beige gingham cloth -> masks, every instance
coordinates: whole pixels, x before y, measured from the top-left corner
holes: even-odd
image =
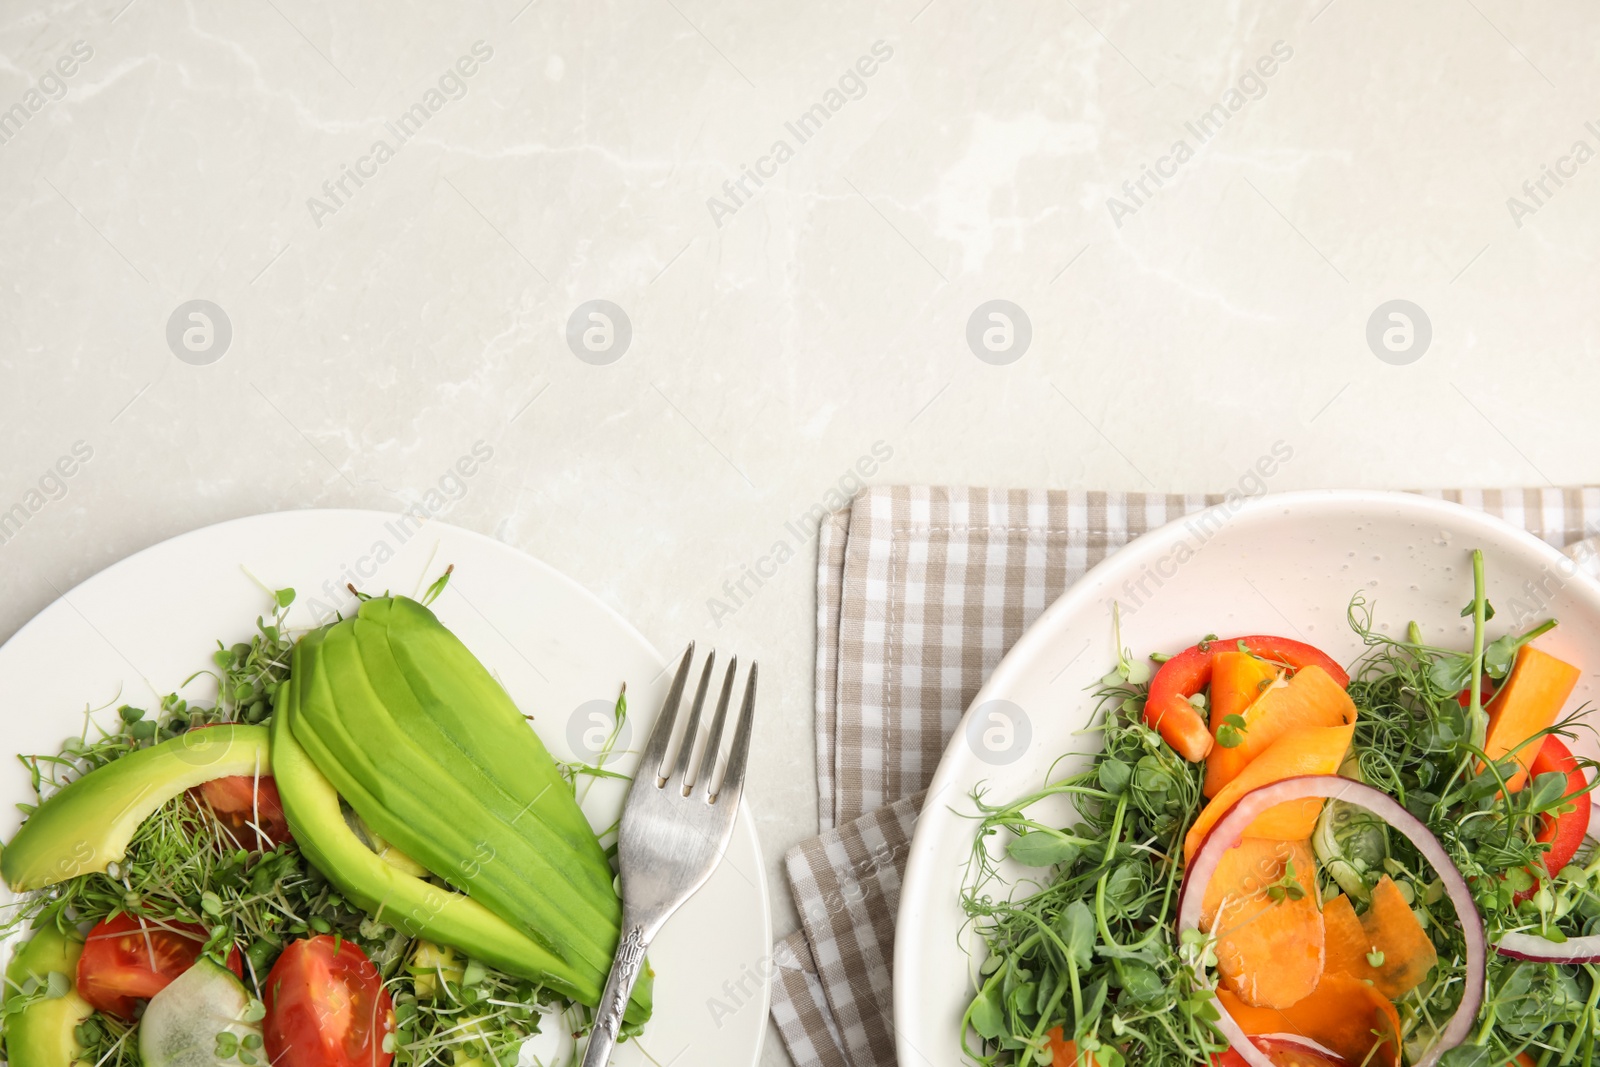
[[[1051,602],[1091,567],[1145,531],[1223,500],[1218,496],[887,486],[867,489],[845,510],[822,520],[818,536],[816,722],[822,835],[793,849],[785,861],[802,928],[779,943],[774,953],[772,1013],[796,1067],[890,1067],[896,1063],[890,980],[900,881],[924,790],[960,717],[1000,658]],[[1575,555],[1592,572],[1599,556],[1600,487],[1430,492],[1496,515]]]

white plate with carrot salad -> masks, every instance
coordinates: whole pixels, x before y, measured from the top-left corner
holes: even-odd
[[[1600,749],[1591,716],[1600,661],[1600,585],[1554,547],[1483,513],[1410,494],[1320,491],[1234,502],[1147,535],[1096,568],[1058,600],[1019,641],[975,699],[934,777],[913,844],[898,915],[894,1004],[902,1064],[1279,1067],[1543,1067],[1600,1062],[1600,850],[1589,824]]]

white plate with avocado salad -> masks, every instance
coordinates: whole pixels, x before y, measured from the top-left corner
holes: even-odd
[[[0,648],[0,723],[17,762],[0,780],[8,805],[0,818],[5,987],[0,1032],[11,1067],[428,1067],[551,1067],[574,1063],[617,941],[614,826],[641,747],[670,680],[661,656],[608,606],[550,568],[487,536],[374,511],[297,511],[234,520],[177,537],[122,561],[63,595]],[[752,821],[745,811],[721,867],[657,938],[614,1063],[755,1063],[766,1028],[766,984],[750,980],[772,944],[763,869]]]

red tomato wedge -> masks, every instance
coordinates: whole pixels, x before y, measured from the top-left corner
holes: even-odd
[[[1480,702],[1486,706],[1492,699],[1497,688],[1496,683],[1493,678],[1484,674],[1480,686]],[[1458,697],[1458,705],[1465,708],[1470,707],[1471,695],[1470,687],[1462,690]]]
[[[138,1001],[149,999],[190,968],[201,955],[207,938],[205,927],[195,924],[141,920],[124,912],[91,928],[77,966],[76,985],[78,993],[96,1010],[132,1021]],[[228,968],[242,978],[242,962],[236,947],[228,957]]]
[[[1592,808],[1589,796],[1582,792],[1588,784],[1583,772],[1568,748],[1558,737],[1549,734],[1529,767],[1530,778],[1545,773],[1564,773],[1568,778],[1567,797],[1573,798],[1574,810],[1557,816],[1544,815],[1542,828],[1536,833],[1536,840],[1551,845],[1544,858],[1546,869],[1553,875],[1559,872],[1573,857],[1581,846],[1589,827]],[[1534,887],[1517,894],[1518,901],[1531,898],[1538,889],[1539,879],[1536,872]]]
[[[268,974],[265,992],[264,1048],[273,1067],[388,1067],[394,1052],[383,1050],[384,1038],[395,1030],[392,1000],[377,969],[359,947],[326,934],[290,943]]]
[[[209,811],[244,849],[266,851],[292,839],[278,789],[272,777],[230,776],[210,780],[188,791],[190,799],[201,811]]]
[[[1341,689],[1347,687],[1350,679],[1342,667],[1320,650],[1306,643],[1271,635],[1251,635],[1243,637],[1211,640],[1191,647],[1167,660],[1152,678],[1144,711],[1145,723],[1157,731],[1183,758],[1192,762],[1205,758],[1213,747],[1213,737],[1208,724],[1188,700],[1211,682],[1214,651],[1238,648],[1242,644],[1251,653],[1295,671],[1310,665],[1320,666]]]

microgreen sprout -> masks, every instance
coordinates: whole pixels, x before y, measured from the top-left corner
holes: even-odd
[[[1286,901],[1299,901],[1306,896],[1305,887],[1296,875],[1294,861],[1291,859],[1286,862],[1285,873],[1281,878],[1265,887],[1264,892],[1270,900],[1280,903]]]
[[[1216,731],[1216,743],[1224,748],[1234,748],[1244,743],[1248,725],[1244,717],[1236,713],[1231,713],[1223,717]]]

